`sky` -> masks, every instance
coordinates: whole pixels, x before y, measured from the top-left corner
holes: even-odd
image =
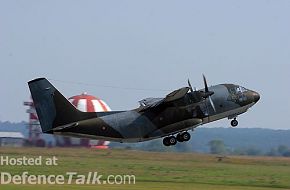
[[[30,96],[27,84],[29,80],[39,77],[46,77],[67,97],[86,92],[105,100],[113,110],[129,110],[137,107],[139,100],[149,97],[163,97],[171,91],[187,85],[187,78],[191,80],[192,85],[198,88],[203,88],[202,73],[206,75],[209,85],[224,83],[234,83],[259,92],[261,96],[261,100],[245,114],[238,117],[240,127],[254,127],[280,129],[290,129],[290,89],[289,85],[290,57],[290,1],[286,0],[214,0],[196,1],[148,0],[144,1],[114,0],[103,1],[95,0],[0,0],[0,83],[1,87],[0,120],[16,122],[28,120],[23,101],[28,100]],[[226,119],[214,123],[208,124],[207,127],[228,127],[230,122]]]

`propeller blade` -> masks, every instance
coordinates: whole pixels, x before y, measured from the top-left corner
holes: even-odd
[[[205,92],[208,92],[208,90],[209,92],[208,87],[205,75],[203,73],[203,79],[205,88]]]
[[[214,111],[215,113],[216,111],[216,110],[215,106],[211,97],[214,93],[213,91],[209,91],[206,78],[204,74],[203,73],[203,78],[205,89],[204,96],[202,97],[207,98],[209,98],[210,103]]]
[[[189,78],[188,80],[188,85],[190,89],[191,92],[193,92],[193,88],[192,88]]]
[[[209,100],[212,107],[214,111],[215,113],[216,111],[216,109],[211,97],[209,95]]]

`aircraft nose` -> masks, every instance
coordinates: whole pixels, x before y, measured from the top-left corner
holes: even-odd
[[[254,103],[255,102],[256,103],[260,100],[260,96],[259,93],[255,92],[253,92]]]

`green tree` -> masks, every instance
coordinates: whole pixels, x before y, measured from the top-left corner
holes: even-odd
[[[254,147],[251,147],[247,148],[247,149],[246,153],[247,151],[247,155],[254,156],[262,155],[262,151],[261,150]]]
[[[244,148],[239,147],[239,148],[234,149],[231,153],[233,155],[247,155],[247,150]]]
[[[208,143],[208,144],[210,148],[210,153],[213,154],[225,154],[227,152],[226,149],[226,148],[223,141],[221,140],[213,140]]]
[[[277,156],[278,154],[278,152],[276,148],[271,148],[271,150],[265,155],[270,156]]]
[[[289,151],[289,148],[288,147],[284,145],[280,145],[277,150],[278,150],[279,155],[285,156],[283,155]]]

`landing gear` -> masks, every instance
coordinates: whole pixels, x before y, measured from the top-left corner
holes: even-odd
[[[236,127],[238,125],[238,121],[235,119],[237,118],[233,119],[231,122],[231,125],[232,127]]]
[[[173,136],[170,136],[169,139],[170,145],[175,145],[177,143],[177,139]]]
[[[191,136],[188,132],[185,132],[177,134],[176,138],[178,142],[182,142],[189,141],[191,137]]]
[[[169,146],[174,145],[178,142],[185,142],[190,140],[191,136],[188,132],[185,132],[177,134],[176,138],[175,136],[172,136],[166,137],[163,139],[163,143],[165,146]]]
[[[169,137],[165,137],[163,140],[163,144],[166,146],[170,146]]]
[[[180,132],[179,134],[177,134],[176,138],[178,142],[183,142],[183,139]]]
[[[169,146],[174,145],[177,143],[177,139],[173,136],[169,136],[171,137],[166,137],[163,139],[163,143],[165,146]]]

